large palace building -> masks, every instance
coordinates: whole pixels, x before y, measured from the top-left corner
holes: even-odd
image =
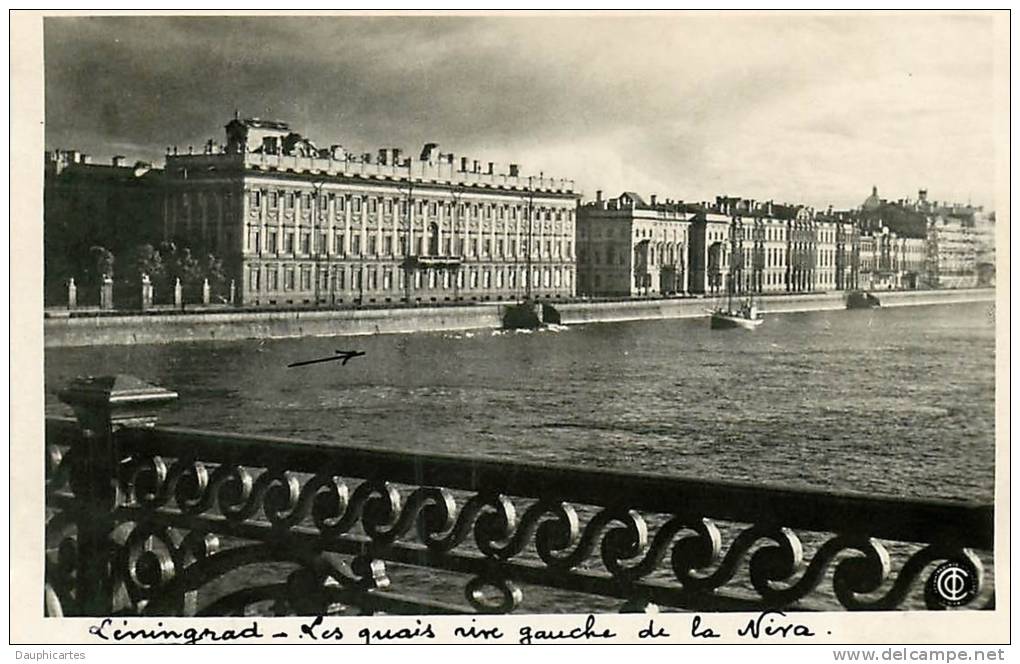
[[[255,305],[432,302],[572,296],[575,288],[575,215],[578,197],[571,180],[521,175],[516,163],[504,168],[442,152],[436,143],[426,143],[418,158],[404,158],[396,147],[355,155],[336,144],[322,150],[281,122],[236,118],[226,125],[226,145],[209,142],[200,153],[169,151],[166,161],[164,237],[200,246],[220,256],[237,285],[238,304]]]

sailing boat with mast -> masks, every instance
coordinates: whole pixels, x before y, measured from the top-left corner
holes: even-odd
[[[764,315],[760,312],[752,292],[734,305],[734,293],[736,280],[734,278],[734,264],[738,261],[730,260],[729,275],[727,286],[727,299],[724,307],[721,303],[710,313],[710,329],[730,329],[734,328],[755,329],[764,323]],[[735,251],[733,256],[738,256]]]
[[[711,312],[710,329],[725,329],[734,328],[755,329],[764,323],[764,317],[751,295],[747,297],[734,308],[732,289],[729,291],[726,307],[719,307]]]

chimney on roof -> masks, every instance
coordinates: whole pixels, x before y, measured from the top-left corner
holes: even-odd
[[[475,173],[480,173],[480,162],[477,160],[473,160],[473,167],[472,172]]]
[[[460,162],[460,172],[467,172],[468,170],[469,159],[466,157],[461,157]]]
[[[656,205],[657,197],[657,195],[653,193],[650,197],[651,205],[654,206]]]
[[[112,165],[115,167],[123,167],[126,161],[126,157],[122,155],[117,155],[112,157]]]
[[[494,162],[488,162],[487,169],[487,174],[489,175],[493,175],[494,173],[494,166],[495,166]]]
[[[601,204],[603,199],[603,191],[601,190],[597,190],[596,193],[596,202],[597,204]]]
[[[426,161],[432,163],[438,160],[439,154],[439,144],[434,142],[429,142],[424,144],[420,157],[420,161]]]
[[[509,175],[512,177],[519,177],[519,165],[513,163],[509,165]]]

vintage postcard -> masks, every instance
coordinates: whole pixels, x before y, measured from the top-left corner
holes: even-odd
[[[922,659],[965,646],[968,659],[996,659],[1009,639],[1009,13],[1004,11],[740,11],[442,13],[12,13],[12,209],[12,644],[613,644],[617,643],[830,645],[835,658]],[[836,650],[836,644],[873,644],[872,650]]]

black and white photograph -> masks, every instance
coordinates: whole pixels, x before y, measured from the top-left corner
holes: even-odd
[[[20,17],[38,39],[38,116],[23,112],[41,143],[24,152],[34,216],[12,215],[12,260],[34,278],[28,311],[38,365],[11,376],[12,399],[39,398],[16,415],[38,421],[25,441],[12,435],[12,456],[39,470],[11,481],[12,505],[35,537],[20,544],[25,618],[79,644],[260,643],[1008,643],[1008,442],[1009,11],[760,11],[673,12],[373,13],[34,14]],[[948,614],[972,630],[933,629]]]

